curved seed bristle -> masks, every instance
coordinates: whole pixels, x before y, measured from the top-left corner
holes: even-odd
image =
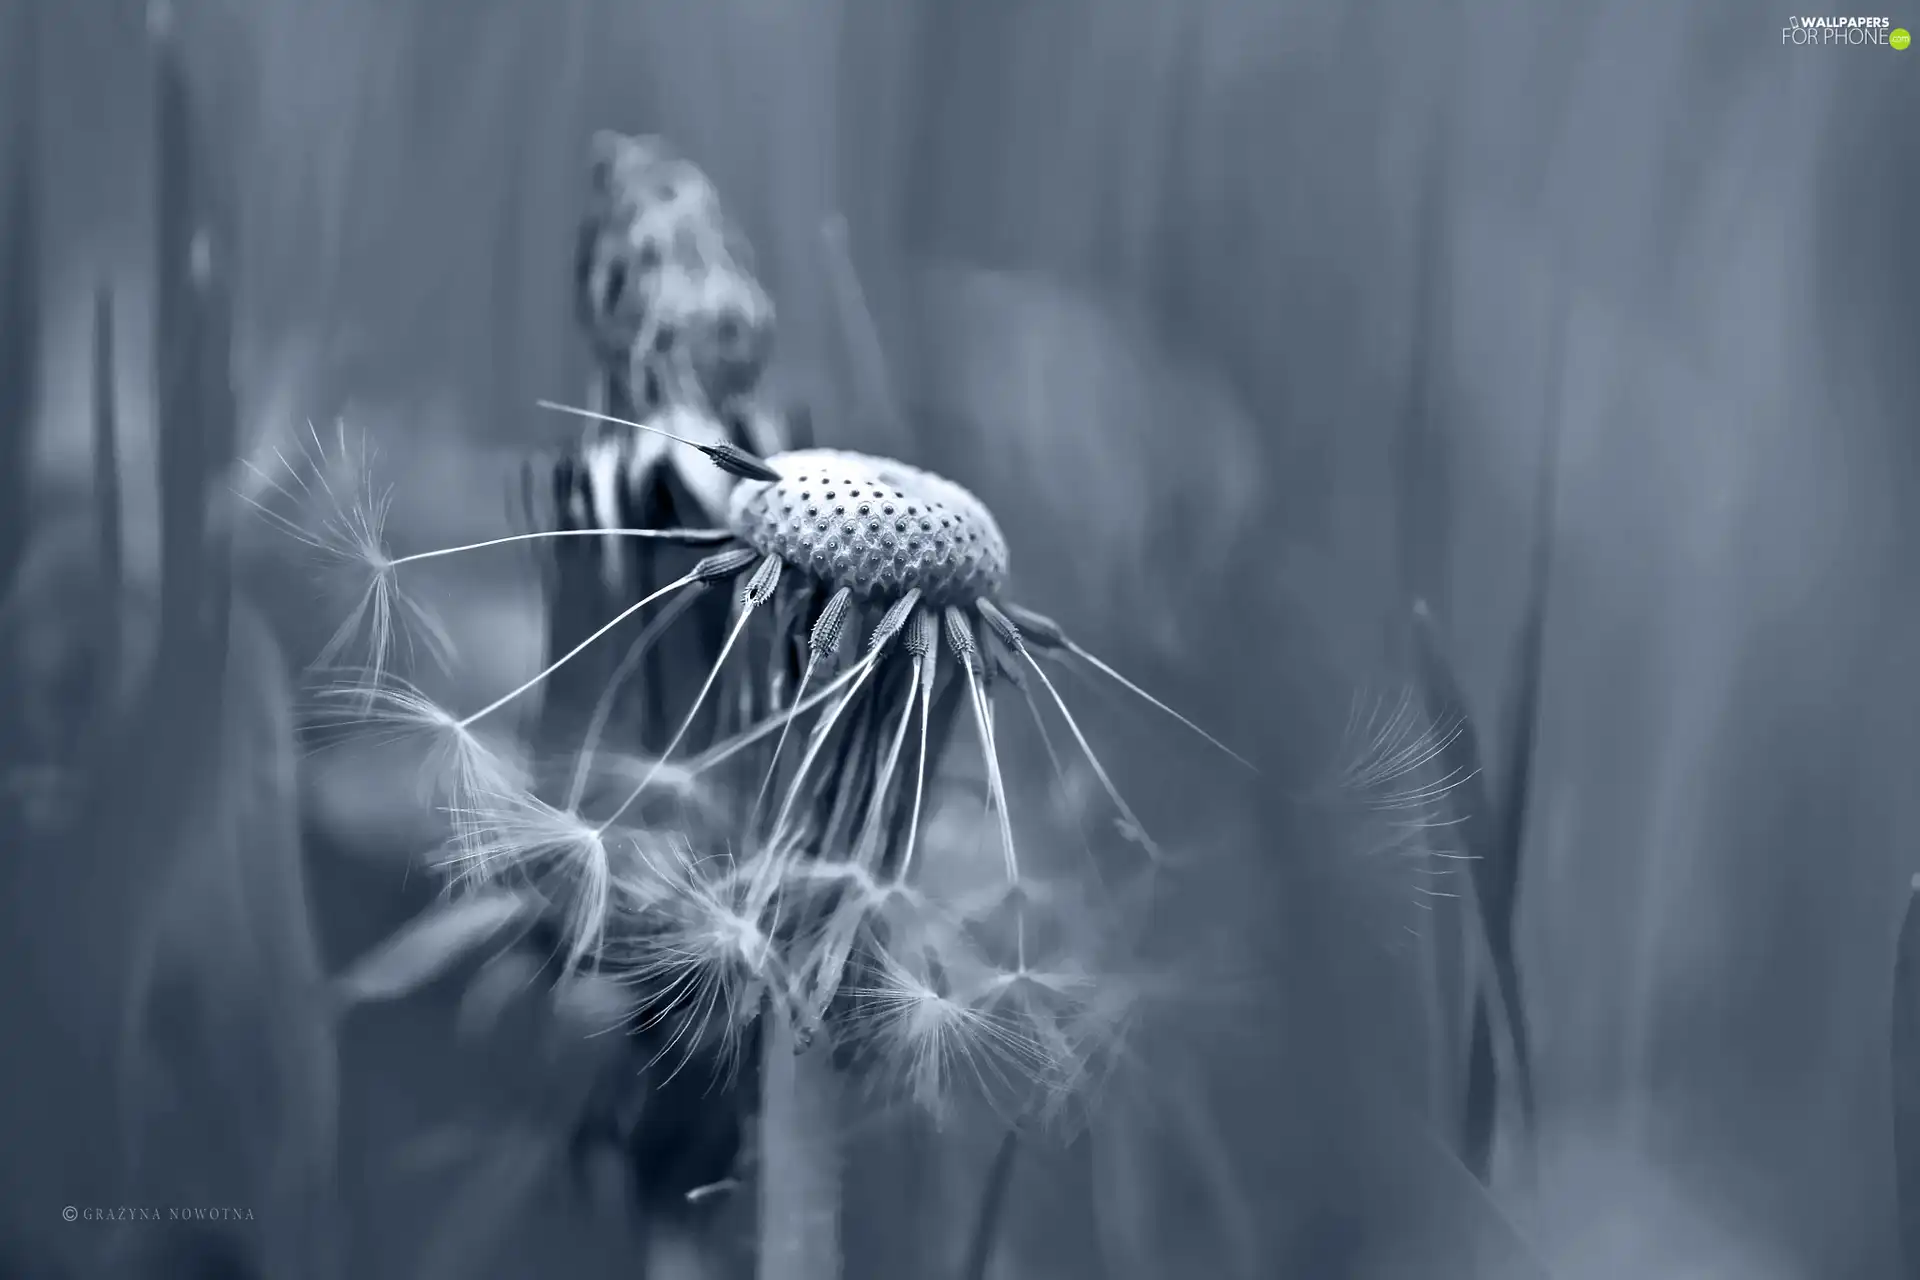
[[[904,644],[906,651],[915,658],[923,658],[933,649],[938,633],[938,625],[930,611],[923,608],[915,611],[910,622]]]
[[[736,576],[760,559],[759,553],[749,548],[737,548],[708,556],[699,561],[688,574],[688,578],[695,582],[706,583],[721,581]]]
[[[699,446],[702,453],[723,470],[746,479],[765,482],[776,482],[782,479],[781,474],[759,457],[731,444],[722,444],[711,446]]]
[[[977,643],[965,613],[956,607],[948,606],[943,611],[944,628],[949,647],[967,673],[977,673],[979,665],[979,656]]]
[[[821,658],[837,651],[851,606],[852,588],[842,587],[828,601],[821,611],[810,633],[809,647],[812,657]]]
[[[869,654],[875,654],[894,639],[903,628],[918,602],[920,594],[918,588],[911,588],[890,607],[875,628],[868,641],[867,647]]]
[[[1047,650],[1063,650],[1069,646],[1063,629],[1049,618],[1013,603],[1008,603],[1003,609],[994,606],[994,612],[1001,613],[1008,627],[1017,628],[1014,633],[1034,647]],[[979,603],[983,616],[991,618],[985,611],[991,604],[983,599]]]
[[[762,560],[749,581],[742,595],[742,599],[749,608],[764,605],[773,594],[780,579],[782,563],[778,557],[768,556]]]
[[[975,610],[991,629],[1015,655],[1023,652],[1024,644],[1019,627],[998,607],[990,600],[983,598],[975,602]]]

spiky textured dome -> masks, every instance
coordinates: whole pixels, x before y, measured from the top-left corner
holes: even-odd
[[[915,587],[929,605],[964,605],[996,594],[1005,583],[1009,558],[1003,534],[987,507],[967,490],[935,474],[889,459],[830,449],[807,449],[778,454],[767,461],[783,477],[779,482],[743,482],[733,492],[728,522],[740,539],[835,588],[848,587],[867,600],[893,598]]]

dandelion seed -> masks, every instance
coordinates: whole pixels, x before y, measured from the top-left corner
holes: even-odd
[[[673,432],[658,424],[636,421],[550,401],[538,401],[540,407],[611,425],[616,425],[651,434],[698,450],[723,471],[743,478],[761,481],[779,481],[780,473],[763,460],[741,447],[730,443],[710,444]]]
[[[330,590],[341,572],[351,572],[357,581],[350,591],[354,603],[313,662],[318,669],[337,665],[350,647],[364,643],[371,686],[377,686],[389,671],[397,645],[412,653],[416,638],[425,646],[430,659],[445,666],[454,657],[454,643],[438,619],[399,588],[396,576],[398,563],[388,551],[384,534],[393,503],[393,490],[374,486],[374,453],[364,437],[350,438],[344,422],[337,423],[331,452],[310,421],[295,462],[276,446],[272,451],[281,479],[255,460],[242,460],[252,483],[234,492],[270,524],[319,555],[322,587]],[[296,509],[294,514],[275,509],[281,504]]]

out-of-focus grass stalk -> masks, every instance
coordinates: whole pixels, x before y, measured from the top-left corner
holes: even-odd
[[[170,852],[134,983],[135,1017],[158,967],[183,959],[206,1020],[198,1050],[231,1104],[264,1107],[237,1135],[239,1169],[256,1181],[275,1223],[266,1240],[273,1275],[326,1274],[335,1233],[326,1219],[335,1108],[331,1029],[320,1007],[320,963],[309,917],[296,804],[294,731],[285,655],[258,614],[233,598],[227,472],[238,452],[238,412],[232,379],[235,221],[231,176],[215,138],[224,103],[190,76],[185,43],[170,6],[156,1],[148,10],[154,98],[155,240],[154,328],[161,595],[155,655],[141,723],[127,746],[144,848],[156,844]],[[220,1114],[205,1139],[218,1149]],[[194,27],[194,39],[219,33]]]
[[[1913,878],[1897,946],[1892,1015],[1892,1082],[1894,1093],[1894,1136],[1897,1201],[1905,1277],[1920,1276],[1920,875]]]
[[[0,110],[6,121],[4,170],[0,170],[0,287],[0,594],[4,594],[23,553],[29,521],[33,416],[38,400],[39,348],[39,306],[38,65],[36,5],[30,3],[7,6],[9,20],[0,31]]]
[[[831,215],[821,228],[821,243],[854,393],[853,409],[880,430],[897,432],[906,429],[900,401],[889,374],[884,343],[855,267],[847,220],[841,214]]]
[[[168,6],[156,4],[150,26],[154,50],[157,208],[155,333],[162,600],[157,672],[176,697],[196,697],[199,691],[176,676],[198,668],[202,684],[217,688],[217,664],[226,644],[225,606],[229,587],[223,535],[217,549],[209,529],[210,500],[220,470],[234,457],[237,440],[237,414],[230,377],[231,321],[230,206],[217,182],[204,139],[205,111],[198,110]]]
[[[1441,757],[1462,814],[1458,830],[1469,855],[1478,929],[1493,988],[1478,983],[1471,1006],[1459,1124],[1460,1157],[1482,1182],[1490,1177],[1500,1102],[1500,1065],[1493,1042],[1497,1010],[1513,1055],[1513,1089],[1528,1145],[1534,1124],[1532,1053],[1513,939],[1530,797],[1555,509],[1552,496],[1559,467],[1559,414],[1567,322],[1566,297],[1555,297],[1557,314],[1546,376],[1548,403],[1534,511],[1534,538],[1519,633],[1498,741],[1502,770],[1492,783],[1486,779],[1480,734],[1440,640],[1427,599],[1444,584],[1444,564],[1431,564],[1432,547],[1446,543],[1448,486],[1437,462],[1429,412],[1441,317],[1447,309],[1439,257],[1444,249],[1444,178],[1431,154],[1421,262],[1421,293],[1402,449],[1402,560],[1413,609],[1415,656],[1430,720],[1458,730]],[[1448,1064],[1457,1048],[1444,1006],[1434,1017],[1434,1039]],[[1434,1007],[1443,1002],[1437,986],[1427,994]]]
[[[1535,482],[1534,523],[1526,594],[1512,668],[1513,679],[1504,713],[1504,767],[1498,782],[1500,797],[1496,838],[1486,857],[1470,863],[1514,1061],[1514,1090],[1522,1125],[1523,1155],[1530,1159],[1536,1108],[1530,1034],[1514,949],[1514,927],[1523,849],[1530,812],[1540,710],[1545,629],[1558,514],[1557,491],[1564,417],[1562,409],[1570,306],[1564,275],[1555,298],[1545,385],[1541,443]],[[1475,1025],[1467,1086],[1469,1150],[1490,1163],[1497,1105],[1495,1068],[1484,995],[1476,1004]]]
[[[120,479],[117,402],[115,391],[115,356],[113,295],[103,284],[96,293],[92,346],[93,495],[99,553],[102,607],[97,622],[100,652],[106,656],[108,672],[118,672],[124,645],[123,622],[124,562],[122,498]],[[117,709],[117,699],[103,702],[103,710]]]
[[[1489,1178],[1498,1100],[1498,1073],[1493,1039],[1496,1008],[1512,1041],[1516,1064],[1515,1086],[1530,1124],[1532,1093],[1518,980],[1512,946],[1512,909],[1520,866],[1517,817],[1525,814],[1525,797],[1504,794],[1498,804],[1483,774],[1483,755],[1476,728],[1440,643],[1431,613],[1421,604],[1414,612],[1414,630],[1422,684],[1434,722],[1461,726],[1441,754],[1445,774],[1459,779],[1455,789],[1460,838],[1472,862],[1479,941],[1492,982],[1479,984],[1473,999],[1464,1100],[1458,1137],[1460,1158],[1481,1182]]]
[[[1398,550],[1403,594],[1447,612],[1449,577],[1445,532],[1451,528],[1447,458],[1442,446],[1443,411],[1434,383],[1447,339],[1451,300],[1445,268],[1450,208],[1444,115],[1436,112],[1432,138],[1426,150],[1416,238],[1415,291],[1408,375],[1398,448]],[[1451,1126],[1462,1097],[1466,1054],[1459,1013],[1472,1006],[1464,993],[1462,921],[1458,912],[1436,910],[1423,940],[1422,995],[1426,1024],[1429,1106]]]
[[[770,1006],[762,1018],[763,1063],[761,1084],[758,1277],[762,1280],[839,1280],[842,1271],[839,1232],[841,1171],[839,1166],[841,1085],[832,1063],[830,1046],[824,1038],[802,1049],[797,1042],[789,1016]]]
[[[961,1280],[986,1280],[996,1252],[1009,1191],[1018,1156],[1021,1134],[1019,1126],[1009,1126],[996,1148],[990,1164],[973,1224],[961,1272]]]

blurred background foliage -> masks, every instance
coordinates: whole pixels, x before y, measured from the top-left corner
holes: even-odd
[[[1371,881],[1341,835],[1288,799],[1336,761],[1350,696],[1406,681],[1405,602],[1428,599],[1476,716],[1503,695],[1540,521],[1555,526],[1518,927],[1541,1115],[1533,1176],[1503,1161],[1492,1191],[1557,1276],[1885,1277],[1897,1273],[1888,1028],[1894,939],[1915,854],[1915,504],[1920,289],[1898,235],[1920,224],[1920,183],[1893,156],[1920,100],[1911,52],[1780,48],[1777,16],[1731,0],[1309,5],[1259,0],[550,0],[178,0],[207,133],[238,191],[235,362],[243,450],[343,415],[379,449],[396,554],[504,530],[518,461],[561,437],[532,401],[578,397],[588,372],[567,296],[587,137],[597,127],[666,134],[710,172],[739,214],[781,313],[777,377],[811,404],[820,442],[906,456],[976,488],[1007,526],[1021,589],[1117,664],[1265,763],[1276,785],[1255,788],[1118,702],[1098,734],[1148,826],[1205,855],[1203,877],[1159,922],[1173,936],[1244,938],[1259,995],[1181,1019],[1182,1086],[1206,1098],[1268,1274],[1310,1277],[1524,1275],[1477,1234],[1488,1201],[1443,1150],[1449,1118],[1428,1108],[1418,956],[1395,943],[1412,889]],[[9,75],[37,65],[40,392],[29,464],[45,572],[61,580],[58,523],[87,505],[93,293],[113,288],[128,574],[152,583],[155,537],[151,64],[138,0],[6,0]],[[107,1201],[120,1145],[113,1052],[162,852],[137,839],[7,873],[9,1071],[0,1158],[9,1233],[64,1253],[58,1205]],[[342,1044],[336,1265],[357,1276],[419,1276],[450,1185],[405,1171],[423,1136],[537,1110],[559,1067],[492,1060],[455,1041],[453,1005],[376,1010]],[[225,940],[236,917],[278,937],[314,919],[327,968],[376,939],[432,892],[400,871],[429,835],[392,763],[336,755],[310,763],[308,864],[186,930]],[[518,682],[540,658],[537,583],[524,557],[422,575],[464,658],[433,692],[458,703]],[[1214,1274],[1231,1215],[1180,1208],[1190,1173],[1151,1162],[1134,1197],[1136,1275]],[[278,534],[241,522],[239,558],[263,641],[304,662],[337,622],[286,569]],[[1016,1183],[1011,1275],[1099,1274],[1065,1228],[1085,1176],[1036,1161]],[[488,1257],[489,1275],[621,1273],[621,1252],[557,1197]],[[214,1201],[254,1203],[235,1173],[258,1118],[217,1095],[159,1139]],[[234,949],[195,970],[294,989],[201,995],[256,1010],[306,998],[298,964],[259,967]],[[881,351],[854,320],[826,224],[840,216]],[[1461,927],[1444,899],[1420,923],[1427,937]],[[1548,508],[1534,476],[1557,440]]]

